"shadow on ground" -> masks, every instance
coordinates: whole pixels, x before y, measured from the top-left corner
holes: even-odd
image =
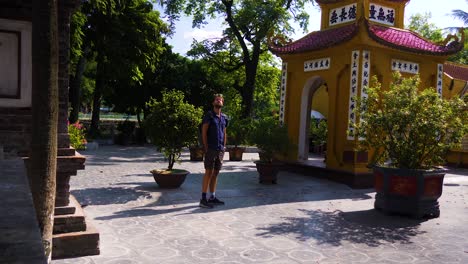
[[[402,243],[410,243],[412,237],[425,233],[418,230],[420,225],[424,220],[418,220],[405,218],[397,216],[387,216],[374,209],[370,210],[347,212],[337,211],[331,212],[327,212],[320,210],[301,210],[305,217],[284,217],[283,222],[258,229],[264,231],[257,236],[268,237],[276,235],[292,236],[301,241],[305,241],[311,239],[318,241],[318,244],[327,244],[335,246],[340,246],[345,241],[353,243],[364,244],[368,246],[375,247],[384,244],[397,242]]]

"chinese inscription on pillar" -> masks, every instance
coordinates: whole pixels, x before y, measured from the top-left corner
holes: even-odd
[[[395,18],[395,10],[392,8],[387,7],[376,4],[371,3],[369,6],[369,20],[372,21],[388,25],[394,26]]]
[[[443,81],[443,64],[438,64],[437,77],[437,91],[440,96],[441,97],[442,97]]]
[[[362,60],[361,87],[361,92],[360,96],[364,99],[368,97],[368,94],[367,90],[369,86],[370,74],[370,66],[371,68],[370,59],[370,51],[364,50],[362,56],[363,56]],[[362,114],[362,110],[361,113],[359,122],[363,121]],[[363,140],[364,138],[359,136],[359,140]]]
[[[323,58],[319,59],[306,61],[304,63],[304,72],[322,70],[329,69],[330,67],[330,58]]]
[[[337,8],[330,10],[329,17],[329,26],[332,26],[352,21],[356,20],[357,10],[357,5],[355,4],[352,4],[348,5]]]
[[[363,98],[367,98],[367,89],[369,85],[370,73],[370,52],[366,50],[364,50],[362,55],[363,55],[362,63],[362,67],[361,86],[361,97]]]
[[[287,63],[283,63],[282,66],[282,70],[280,90],[280,103],[279,120],[282,125],[284,123],[285,103],[286,94],[287,80]]]
[[[417,63],[400,60],[393,59],[391,62],[391,67],[393,71],[397,71],[415,74],[418,74],[419,72],[419,64]]]
[[[357,95],[358,84],[359,68],[359,64],[360,50],[354,50],[351,55],[351,64],[350,71],[351,69],[350,82],[349,104],[348,115],[348,133],[347,140],[355,140],[354,129],[354,125],[356,121],[356,118],[354,110],[356,107],[356,103],[355,98]]]

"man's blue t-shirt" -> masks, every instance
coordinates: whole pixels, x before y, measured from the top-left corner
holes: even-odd
[[[212,113],[206,113],[204,117],[202,122],[203,124],[208,123],[209,125],[207,134],[208,148],[214,150],[224,150],[224,129],[227,127],[228,123],[227,117],[222,112],[219,118],[216,113],[212,110],[209,111]]]

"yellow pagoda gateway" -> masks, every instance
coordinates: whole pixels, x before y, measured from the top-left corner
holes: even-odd
[[[444,64],[447,57],[460,51],[463,47],[464,37],[449,36],[444,43],[434,43],[409,30],[404,29],[404,17],[405,5],[411,0],[316,0],[322,9],[321,30],[311,33],[296,41],[282,44],[270,42],[270,50],[283,60],[282,71],[280,109],[280,121],[288,125],[289,135],[297,149],[287,158],[300,164],[308,164],[309,150],[309,140],[308,135],[312,109],[321,113],[327,120],[328,129],[326,159],[325,166],[330,177],[355,187],[368,187],[373,184],[367,167],[368,153],[355,151],[356,137],[353,133],[353,123],[357,121],[353,111],[355,107],[354,97],[365,97],[370,77],[375,75],[384,87],[389,86],[393,71],[400,71],[403,76],[420,75],[422,88],[434,87],[442,97],[447,98],[466,92],[467,82],[455,80],[444,72]]]

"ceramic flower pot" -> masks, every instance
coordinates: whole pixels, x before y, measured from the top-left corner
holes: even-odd
[[[412,216],[416,218],[429,217],[439,217],[440,213],[438,198],[442,195],[442,190],[445,170],[417,170],[381,167],[374,167],[376,196],[374,206],[377,209],[389,213],[394,213]]]
[[[277,182],[277,175],[283,164],[278,162],[274,162],[272,163],[260,161],[255,161],[255,162],[259,176],[259,183],[269,183],[276,184]]]
[[[150,171],[153,175],[154,178],[156,182],[160,188],[178,188],[182,185],[186,178],[186,176],[191,172],[184,170],[176,170],[172,169],[174,170],[154,170]]]
[[[203,161],[204,157],[204,151],[202,147],[196,146],[192,146],[189,148],[190,154],[190,160],[193,161]]]
[[[228,149],[229,155],[229,160],[232,161],[242,161],[243,153],[245,152],[245,148],[243,147],[232,147]]]

